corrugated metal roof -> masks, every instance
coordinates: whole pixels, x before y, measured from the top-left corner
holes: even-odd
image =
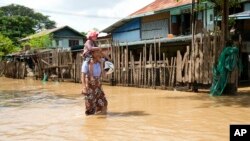
[[[160,11],[164,9],[170,9],[176,7],[182,6],[184,5],[191,4],[192,2],[192,0],[178,0],[180,1],[174,0],[155,0],[155,1],[141,9],[120,20],[103,30],[101,31],[104,32],[109,33],[118,27],[119,27],[124,24],[128,22],[132,19],[140,17],[148,16],[153,15],[156,13],[154,12]]]
[[[35,34],[31,35],[21,39],[20,41],[23,41],[38,37],[39,37],[50,34],[51,33],[53,33],[64,28],[68,28],[78,34],[82,36],[83,36],[81,33],[70,27],[66,25],[64,26],[51,29],[45,30],[44,30]]]
[[[233,14],[228,17],[232,18],[235,18],[240,20],[241,19],[250,19],[250,10],[242,12],[234,14]]]
[[[192,2],[192,0],[178,0],[180,1],[174,0],[155,0],[154,2],[135,12],[130,15],[131,16],[139,15],[145,13],[153,11],[157,11],[159,10],[171,8],[180,6],[188,4],[191,4]]]
[[[138,45],[142,45],[146,43],[147,44],[154,43],[155,41],[157,42],[166,43],[170,43],[185,42],[191,42],[192,38],[192,36],[190,35],[186,35],[188,36],[180,36],[172,38],[165,38],[155,39],[145,40],[139,41],[129,42],[125,42],[119,43],[120,46],[124,46],[129,45],[127,46]]]
[[[124,18],[118,21],[105,29],[100,32],[110,33],[110,31],[112,31],[117,28],[131,20],[131,18],[127,17],[129,18]]]
[[[140,41],[126,42],[119,42],[119,46],[135,46],[140,45],[151,44],[156,42],[156,43],[160,42],[161,43],[191,43],[192,37],[191,35],[187,35],[185,36],[180,36],[172,38],[165,38],[145,40]],[[105,47],[103,48],[109,48],[110,46],[110,44],[101,44]]]

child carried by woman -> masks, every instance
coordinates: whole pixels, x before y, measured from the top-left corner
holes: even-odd
[[[107,50],[109,49],[102,49],[101,47],[97,47],[94,42],[95,41],[96,41],[99,34],[97,31],[92,30],[87,33],[87,40],[84,45],[84,48],[82,56],[83,56],[85,62],[86,60],[89,64],[89,68],[90,72],[93,72],[93,65],[92,52],[94,51],[98,51],[99,55],[100,53],[101,58],[105,60],[106,62],[106,60],[110,60],[110,58],[107,53]],[[99,61],[101,62],[102,60],[100,59]],[[91,80],[94,78],[90,78]],[[91,74],[90,76],[92,76]]]

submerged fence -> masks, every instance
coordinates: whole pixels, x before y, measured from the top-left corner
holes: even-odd
[[[156,41],[152,44],[147,45],[146,43],[143,47],[142,52],[136,53],[140,55],[136,57],[140,59],[135,61],[135,55],[130,51],[128,46],[119,46],[119,43],[115,43],[112,47],[112,59],[114,63],[115,67],[113,78],[116,82],[118,84],[125,86],[147,87],[154,88],[158,87],[164,89],[168,87],[173,87],[175,82],[176,62],[176,57],[168,58],[165,53],[161,53],[161,43]],[[158,54],[156,53],[158,50]]]
[[[220,47],[220,42],[221,38],[220,37],[219,32],[215,32],[213,36],[208,32],[204,32],[204,34],[200,34],[195,36],[194,43],[193,47],[187,46],[186,51],[183,55],[178,50],[177,53],[177,63],[176,80],[177,83],[192,83],[196,82],[202,84],[211,84],[212,82],[212,69],[218,56],[222,49]]]
[[[118,42],[113,42],[111,46],[111,57],[115,67],[114,73],[110,75],[103,75],[103,81],[107,81],[117,85],[154,88],[166,89],[175,87],[175,85],[191,83],[210,84],[212,83],[212,68],[220,50],[217,45],[220,43],[220,38],[219,33],[215,33],[212,37],[211,33],[205,32],[206,33],[195,35],[194,46],[188,46],[183,50],[178,50],[175,55],[169,56],[162,48],[162,44],[159,40],[155,39],[153,43],[141,45],[139,50],[134,50],[131,46],[125,45],[121,46]],[[35,78],[44,79],[45,75],[50,79],[64,81],[65,78],[75,82],[81,82],[81,65],[82,63],[81,50],[73,52],[69,50],[55,49],[50,49],[48,50],[40,50],[28,55],[34,66],[34,74]],[[27,73],[27,62],[16,59],[9,62],[1,62],[0,73],[13,78],[24,78]]]

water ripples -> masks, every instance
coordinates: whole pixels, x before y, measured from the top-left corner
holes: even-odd
[[[39,104],[42,103],[46,103],[59,105],[68,104],[73,104],[77,102],[77,98],[75,97],[68,97],[63,95],[59,95],[53,92],[49,92],[44,90],[43,91],[39,90],[32,90],[18,91],[2,90],[4,91],[0,91],[0,106],[1,108],[6,107],[21,107],[30,104],[35,103]]]

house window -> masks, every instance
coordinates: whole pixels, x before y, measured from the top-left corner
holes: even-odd
[[[173,15],[175,16],[172,16],[172,23],[177,23],[177,16]]]
[[[69,47],[73,47],[74,46],[79,45],[79,40],[69,40]]]
[[[213,14],[210,14],[210,21],[213,21]]]
[[[58,48],[59,44],[59,40],[55,40],[56,45]]]

